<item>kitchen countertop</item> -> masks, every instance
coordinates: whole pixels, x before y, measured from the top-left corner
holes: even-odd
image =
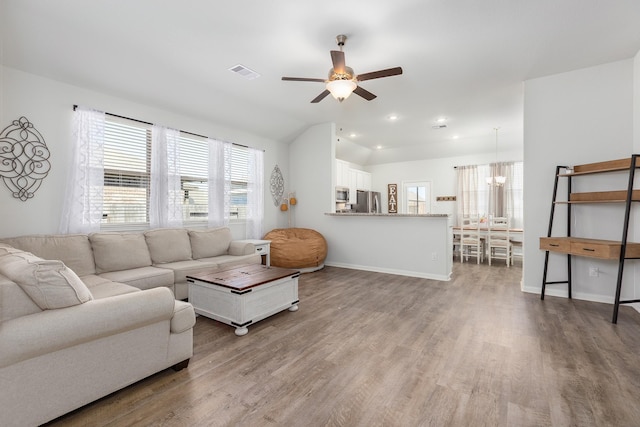
[[[385,217],[448,217],[448,214],[405,214],[383,213],[367,213],[349,212],[351,213],[343,212],[337,213],[325,213],[325,215],[332,216],[367,216],[372,217],[370,216]]]

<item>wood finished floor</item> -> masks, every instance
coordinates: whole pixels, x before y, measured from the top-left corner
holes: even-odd
[[[199,316],[194,332],[194,355],[188,368],[179,372],[166,370],[52,422],[53,426],[487,426],[640,426],[640,312],[622,306],[617,326],[610,323],[612,305],[548,297],[542,302],[538,296],[520,292],[522,268],[454,263],[454,280],[445,282],[328,267],[319,272],[302,275],[299,283],[300,311],[284,312],[250,326],[248,336],[235,337],[233,328]]]

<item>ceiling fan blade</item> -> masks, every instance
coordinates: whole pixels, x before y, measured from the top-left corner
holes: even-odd
[[[362,97],[368,101],[370,101],[378,97],[374,94],[364,89],[360,86],[358,86],[354,89],[353,93],[354,93]]]
[[[317,103],[319,102],[326,97],[330,93],[329,90],[324,90],[324,91],[311,101],[311,103]]]
[[[282,80],[285,81],[297,81],[316,82],[323,82],[323,83],[327,80],[323,79],[315,78],[309,78],[289,77],[282,77]]]
[[[363,74],[357,76],[357,81],[362,81],[380,78],[392,76],[399,75],[403,73],[402,67],[396,67],[388,69],[376,71]]]
[[[344,74],[345,72],[345,59],[344,52],[342,51],[338,51],[332,50],[331,52],[330,50],[333,66],[334,72],[338,74]]]

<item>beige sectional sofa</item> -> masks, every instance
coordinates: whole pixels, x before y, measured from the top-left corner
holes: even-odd
[[[202,230],[159,229],[143,232],[24,236],[0,239],[0,425],[39,425],[169,367],[185,368],[193,352],[192,328],[196,324],[193,306],[181,300],[188,298],[187,275],[200,271],[247,263],[260,263],[253,244],[232,241],[228,227]]]

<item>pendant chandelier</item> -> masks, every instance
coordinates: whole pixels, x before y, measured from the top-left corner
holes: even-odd
[[[506,180],[506,176],[496,175],[494,176],[492,172],[492,176],[486,177],[486,181],[488,185],[501,186],[505,184]],[[496,168],[491,169],[497,169],[498,159],[498,133],[499,127],[494,128],[496,136],[495,139],[495,162]]]

